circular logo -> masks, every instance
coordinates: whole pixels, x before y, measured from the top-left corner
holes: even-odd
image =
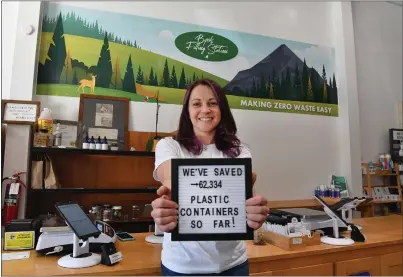
[[[178,49],[185,54],[191,57],[201,60],[218,62],[219,61],[226,61],[236,57],[238,53],[238,49],[236,45],[230,40],[222,36],[213,33],[205,32],[189,32],[179,35],[175,40],[175,44]]]

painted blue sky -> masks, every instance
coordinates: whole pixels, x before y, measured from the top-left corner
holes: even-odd
[[[60,12],[64,13],[73,12],[89,22],[97,22],[105,30],[113,33],[123,39],[127,39],[137,43],[143,49],[158,53],[191,65],[221,77],[225,79],[230,80],[240,71],[251,67],[265,57],[282,44],[286,44],[301,60],[306,59],[308,66],[313,67],[321,74],[322,68],[322,64],[326,66],[327,76],[332,76],[334,72],[334,51],[332,48],[305,43],[271,37],[197,25],[133,15],[114,13],[103,11],[87,9],[56,3],[46,3],[44,12],[47,16],[56,17]],[[174,41],[177,36],[183,33],[192,31],[200,31],[216,33],[229,39],[237,45],[239,52],[237,56],[231,60],[223,62],[208,62],[195,59],[184,54],[175,47]]]

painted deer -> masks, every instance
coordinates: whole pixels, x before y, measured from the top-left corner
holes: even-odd
[[[81,87],[83,92],[84,94],[84,88],[86,87],[90,87],[92,93],[94,94],[94,90],[96,81],[96,76],[98,75],[91,75],[92,80],[83,79],[79,81],[79,85],[80,84],[77,91],[78,92]]]

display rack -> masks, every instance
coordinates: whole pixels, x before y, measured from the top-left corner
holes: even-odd
[[[386,213],[389,213],[389,204],[397,204],[400,208],[400,213],[403,214],[402,203],[402,188],[400,176],[401,174],[398,163],[394,163],[393,170],[394,171],[377,169],[371,172],[369,163],[363,161],[362,165],[363,173],[363,188],[365,193],[367,197],[374,199],[368,203],[369,212],[369,216],[375,216],[375,209],[376,205],[383,205],[386,210]],[[377,199],[374,197],[373,190],[375,188],[387,188],[390,192],[390,190],[394,191],[393,195],[398,195],[398,199]],[[382,183],[376,185],[373,179],[377,177],[382,179]],[[379,163],[372,163],[374,168],[379,168]],[[391,184],[392,178],[396,177],[395,184]]]

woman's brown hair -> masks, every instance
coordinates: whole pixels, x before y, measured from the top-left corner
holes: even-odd
[[[217,149],[223,152],[230,157],[234,158],[240,155],[240,140],[236,137],[237,129],[236,124],[232,114],[223,88],[220,87],[215,81],[205,78],[196,81],[189,86],[184,97],[184,101],[179,123],[179,127],[175,139],[190,152],[198,156],[203,150],[203,143],[195,136],[192,123],[189,114],[189,102],[191,93],[196,86],[203,85],[209,87],[213,92],[218,103],[221,113],[221,119],[216,128],[215,139],[214,141]]]

